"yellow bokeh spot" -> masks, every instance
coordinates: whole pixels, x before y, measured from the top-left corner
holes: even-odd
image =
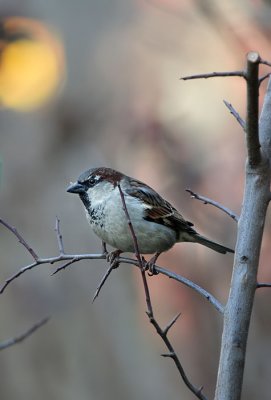
[[[42,36],[37,28],[37,22],[31,25],[31,20],[16,18],[12,19],[16,21],[19,32],[18,37],[12,40],[1,43],[0,52],[0,104],[4,107],[12,108],[23,111],[31,110],[40,106],[50,98],[55,92],[63,78],[63,59],[59,42],[48,33],[44,34],[45,30],[41,28]],[[11,34],[16,34],[16,24],[12,28]],[[22,32],[22,37],[19,36]]]

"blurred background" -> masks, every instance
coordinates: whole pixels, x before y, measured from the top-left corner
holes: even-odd
[[[245,153],[243,131],[222,103],[225,98],[245,117],[245,85],[240,77],[181,82],[181,76],[214,71],[241,70],[244,66],[246,52],[256,50],[270,62],[271,16],[270,2],[261,0],[219,2],[214,0],[87,0],[0,0],[0,103],[1,217],[17,228],[40,256],[49,257],[58,253],[54,228],[56,215],[60,218],[65,248],[68,253],[98,253],[102,246],[88,227],[79,198],[66,193],[66,187],[83,171],[94,166],[109,166],[146,182],[171,201],[200,232],[230,247],[235,246],[236,224],[228,217],[214,208],[191,199],[185,191],[188,187],[201,194],[213,198],[239,213],[242,201]],[[181,380],[171,360],[159,357],[166,350],[147,320],[140,276],[135,268],[125,265],[113,272],[95,303],[91,304],[92,296],[107,267],[104,261],[83,261],[52,277],[55,266],[43,265],[23,275],[9,286],[0,299],[1,341],[19,334],[46,315],[52,316],[49,323],[21,344],[0,353],[0,395],[2,400],[55,399],[61,400],[150,399],[194,399]],[[187,374],[194,384],[204,387],[206,395],[212,398],[216,379],[222,323],[221,316],[203,299],[189,289],[163,276],[149,278],[154,311],[163,326],[179,311],[183,314],[169,335]],[[220,255],[199,245],[179,244],[159,258],[159,264],[196,282],[225,302],[228,294],[233,257]],[[263,289],[257,293],[249,338],[243,398],[269,400],[271,341],[270,289]],[[0,226],[0,282],[31,261],[30,257],[10,232]],[[259,277],[259,281],[270,281],[269,254],[270,224],[267,220]],[[266,84],[261,87],[261,103]]]

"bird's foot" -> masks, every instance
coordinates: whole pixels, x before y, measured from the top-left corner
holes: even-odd
[[[147,262],[143,256],[142,258],[144,266],[144,270],[147,271],[149,276],[158,275],[159,273],[155,268],[155,264],[157,260],[161,253],[155,253],[155,255],[148,261]]]
[[[116,268],[120,265],[119,260],[118,261],[119,255],[123,252],[120,250],[115,250],[108,253],[107,252],[106,259],[108,263],[109,261],[110,266],[115,269]]]

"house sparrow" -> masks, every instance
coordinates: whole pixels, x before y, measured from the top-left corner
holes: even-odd
[[[101,167],[90,169],[80,175],[77,182],[68,187],[67,192],[78,194],[84,205],[87,218],[95,234],[106,243],[122,252],[134,252],[134,243],[125,213],[118,185],[120,185],[132,225],[137,239],[140,254],[159,254],[169,249],[177,242],[192,242],[201,244],[217,252],[224,254],[228,252],[233,253],[233,250],[210,240],[197,233],[191,222],[185,220],[181,214],[167,201],[160,196],[155,190],[142,182],[109,168]]]

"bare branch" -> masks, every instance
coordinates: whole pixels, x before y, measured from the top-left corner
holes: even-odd
[[[164,334],[167,335],[172,326],[173,326],[181,315],[181,312],[177,314],[168,324],[163,330]]]
[[[256,289],[261,288],[271,288],[271,283],[258,283],[256,287]]]
[[[0,218],[0,223],[3,225],[15,235],[19,241],[26,249],[34,259],[34,260],[38,260],[39,257],[38,256],[35,252],[28,244],[19,233],[15,227],[13,227],[7,223],[7,222]]]
[[[233,211],[217,202],[211,199],[204,196],[202,196],[194,192],[190,189],[186,189],[187,192],[190,193],[192,199],[193,198],[201,201],[205,204],[209,204],[212,205],[217,208],[223,211],[224,212],[237,222],[238,222],[239,218]]]
[[[169,352],[169,353],[162,354],[163,357],[167,357],[171,358],[174,362],[180,374],[183,381],[190,391],[198,398],[202,400],[207,400],[207,398],[203,395],[202,390],[202,388],[198,388],[192,384],[188,378],[180,361],[178,357],[175,352],[173,347],[167,336],[167,335],[158,323],[153,314],[149,309],[146,313],[147,313],[150,322],[154,327],[166,346]],[[143,273],[145,274],[144,270]]]
[[[119,184],[118,185],[123,207],[134,244],[136,255],[140,268],[143,283],[147,308],[146,314],[148,315],[150,323],[154,326],[159,336],[161,337],[169,351],[170,356],[173,360],[185,384],[189,389],[193,393],[201,400],[207,400],[205,396],[202,394],[201,389],[196,388],[189,380],[185,372],[179,359],[174,350],[172,345],[167,336],[167,333],[170,328],[176,321],[178,317],[173,320],[164,331],[154,317],[152,304],[144,266],[144,263],[139,251],[138,243],[129,214],[126,204],[123,192]]]
[[[110,265],[110,266],[107,270],[102,279],[99,285],[96,290],[92,300],[92,302],[93,304],[95,300],[98,296],[102,288],[106,281],[113,269],[115,269],[115,267],[114,265]]]
[[[68,262],[56,270],[55,273],[59,272],[74,263],[83,260],[107,260],[108,255],[106,251],[106,253],[96,254],[65,254],[53,257],[43,258],[39,258],[34,262],[21,268],[14,274],[10,277],[6,279],[4,284],[0,288],[0,295],[4,292],[7,286],[16,279],[26,272],[40,265],[47,264],[53,264],[64,261],[68,261]],[[221,313],[223,313],[223,305],[210,293],[198,285],[188,279],[157,265],[153,265],[153,269],[158,272],[187,286],[195,291],[200,295],[207,300]],[[115,260],[116,263],[125,263],[130,265],[141,266],[137,260],[131,258],[125,257],[117,257]],[[6,223],[8,227],[10,225]]]
[[[184,80],[203,79],[218,77],[244,77],[244,71],[231,71],[227,72],[215,72],[203,74],[199,74],[188,76],[182,77],[179,79]]]
[[[27,271],[32,269],[38,265],[41,265],[37,262],[35,262],[33,263],[28,265],[24,267],[23,267],[18,271],[10,277],[6,279],[4,284],[3,284],[0,289],[0,293],[1,295],[9,284],[20,276]]]
[[[230,103],[225,100],[223,100],[224,103],[229,110],[232,115],[234,116],[237,121],[241,126],[243,129],[244,131],[246,128],[245,121],[243,120],[239,114]]]
[[[82,261],[81,260],[75,257],[76,258],[74,258],[63,265],[57,268],[51,275],[52,276],[56,274],[62,270],[66,269],[69,266],[76,262]]]
[[[16,344],[21,342],[30,336],[37,330],[44,325],[49,321],[50,317],[46,317],[44,318],[32,326],[32,327],[22,334],[13,338],[12,338],[0,343],[0,351],[15,345]]]
[[[0,289],[0,293],[1,295],[9,284],[27,271],[32,269],[40,265],[45,264],[53,264],[62,261],[69,260],[73,262],[77,262],[83,260],[106,260],[106,256],[103,254],[91,254],[71,255],[67,254],[64,256],[59,256],[41,259],[37,262],[26,266],[22,268],[6,280]],[[154,270],[164,275],[181,283],[194,290],[212,304],[219,312],[223,314],[223,305],[210,293],[201,287],[190,280],[182,276],[157,265],[153,265]],[[125,257],[119,257],[118,262],[136,266],[139,267],[137,260]],[[70,266],[73,263],[69,263]],[[61,266],[59,270],[62,270]]]
[[[64,250],[63,239],[62,235],[60,231],[60,221],[58,217],[56,216],[55,232],[56,232],[58,244],[59,252],[60,255],[64,255],[65,254]]]
[[[257,275],[263,231],[270,197],[270,135],[271,87],[270,83],[265,97],[260,120],[260,128],[258,122],[259,107],[258,102],[259,87],[258,82],[258,73],[260,58],[256,52],[248,53],[247,60],[246,78],[247,84],[247,108],[246,127],[247,149],[248,159],[246,165],[246,176],[241,215],[238,223],[237,242],[230,291],[224,314],[224,322],[219,365],[215,395],[215,400],[239,400],[241,396],[248,334],[255,292],[257,285]],[[263,147],[261,152],[260,146],[259,133],[261,138],[261,142]]]
[[[167,270],[162,267],[158,266],[154,266],[155,270],[162,274],[163,274],[181,283],[197,292],[197,293],[203,297],[208,301],[222,314],[223,314],[224,310],[224,306],[211,294],[207,291],[195,283],[188,279],[180,275],[173,272]]]
[[[16,279],[27,271],[28,271],[40,265],[47,264],[52,264],[63,261],[70,260],[69,265],[73,263],[81,260],[98,259],[106,259],[106,255],[102,254],[84,254],[74,255],[64,254],[66,255],[61,255],[53,257],[45,258],[39,258],[34,262],[33,263],[23,267],[10,277],[6,279],[4,284],[0,287],[0,294],[2,294],[8,285]],[[67,265],[63,267],[66,269]]]
[[[259,135],[259,106],[258,102],[259,92],[259,84],[258,80],[260,57],[258,53],[254,52],[250,52],[247,56],[247,62],[246,71],[245,75],[247,84],[247,103],[246,126],[247,152],[248,152],[248,164],[254,167],[260,163],[261,157]]]
[[[172,357],[176,354],[174,353],[162,353],[161,356],[165,358],[174,358]]]
[[[259,63],[262,64],[266,65],[271,67],[271,62],[267,61],[263,59],[259,56]]]
[[[124,195],[120,186],[120,184],[117,184],[118,187],[124,211],[126,216],[128,225],[133,239],[134,245],[135,255],[139,263],[139,267],[140,265],[141,269],[144,269],[143,261],[141,256],[139,250],[138,242],[133,228],[130,218],[127,208],[125,200]]]
[[[266,79],[270,77],[271,73],[269,73],[271,72],[267,73],[258,79],[259,85]]]

